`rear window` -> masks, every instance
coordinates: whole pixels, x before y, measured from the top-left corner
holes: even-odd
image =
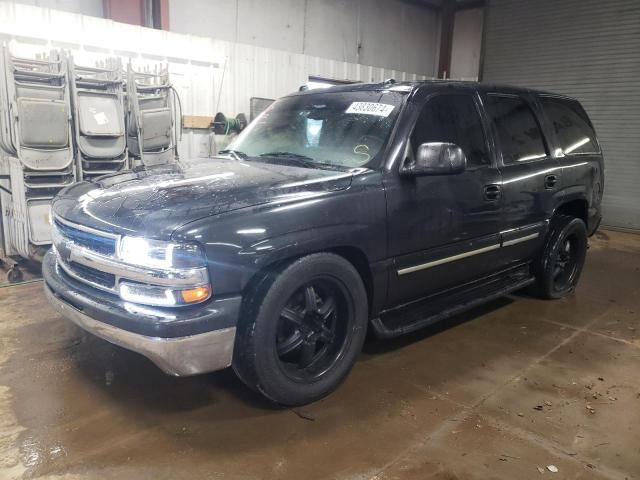
[[[541,131],[533,112],[526,102],[521,97],[490,94],[487,98],[486,108],[495,126],[502,153],[503,164],[513,164],[544,159],[547,154],[545,145]]]
[[[560,147],[565,155],[577,154],[598,153],[599,149],[596,139],[595,133],[582,108],[577,102],[551,97],[546,97],[542,96],[540,100],[546,115],[553,127]]]

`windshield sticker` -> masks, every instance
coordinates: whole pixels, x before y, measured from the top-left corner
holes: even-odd
[[[360,114],[372,115],[384,117],[388,117],[393,110],[394,110],[395,106],[381,103],[371,102],[353,102],[345,112],[345,113]]]

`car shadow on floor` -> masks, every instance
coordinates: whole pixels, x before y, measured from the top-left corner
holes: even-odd
[[[187,377],[176,377],[166,374],[144,356],[112,344],[104,340],[78,329],[80,340],[73,348],[74,367],[84,379],[96,388],[108,393],[115,401],[150,409],[159,414],[185,412],[208,406],[218,401],[218,397],[231,395],[240,400],[261,409],[276,408],[261,396],[246,387],[237,377],[231,368],[212,373]]]
[[[408,405],[425,408],[423,422],[437,421],[438,407],[442,412],[457,408],[455,404],[434,400],[412,384],[411,371],[437,386],[444,375],[450,381],[467,374],[469,368],[427,369],[419,367],[450,355],[446,350],[437,352],[421,345],[446,339],[453,329],[475,321],[481,322],[498,309],[503,308],[514,300],[500,299],[405,336],[383,341],[369,338],[354,370],[343,386],[325,399],[301,408],[286,408],[275,405],[245,386],[231,369],[192,377],[172,377],[163,372],[145,357],[114,345],[74,327],[64,333],[65,347],[50,355],[59,372],[47,380],[35,382],[20,382],[15,393],[18,398],[31,398],[46,385],[47,394],[40,400],[14,406],[28,430],[28,435],[39,438],[48,435],[34,416],[34,402],[50,417],[56,405],[64,405],[65,418],[57,427],[53,438],[75,453],[58,466],[63,469],[84,455],[109,455],[109,460],[119,464],[142,434],[157,446],[144,453],[152,463],[162,458],[162,451],[189,448],[206,455],[224,456],[265,450],[265,445],[288,445],[291,439],[301,435],[309,441],[325,444],[334,440],[337,431],[357,429],[370,422],[404,415]],[[517,347],[482,351],[488,363],[500,356],[510,356]]]
[[[164,373],[148,359],[136,353],[111,344],[106,341],[77,329],[78,340],[73,345],[71,355],[76,368],[83,378],[112,397],[115,402],[126,402],[128,406],[144,409],[150,409],[159,414],[186,412],[231,399],[240,402],[251,409],[270,411],[283,409],[244,385],[230,368],[218,372],[190,377],[173,377]],[[501,298],[408,334],[391,339],[380,340],[369,334],[362,353],[367,357],[376,357],[424,340],[452,328],[477,319],[507,305],[514,300]]]

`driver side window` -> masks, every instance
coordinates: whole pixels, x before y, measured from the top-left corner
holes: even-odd
[[[467,166],[471,168],[489,165],[490,163],[484,132],[478,111],[471,95],[465,94],[446,94],[437,96],[427,101],[420,114],[410,138],[412,150],[414,154],[421,143],[442,142],[453,143],[459,146],[465,154],[467,159]]]

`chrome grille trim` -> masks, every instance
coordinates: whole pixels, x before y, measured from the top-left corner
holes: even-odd
[[[103,291],[118,294],[120,281],[131,281],[153,286],[181,288],[187,287],[192,288],[209,285],[208,271],[206,267],[187,269],[178,269],[174,268],[160,269],[147,268],[128,264],[121,261],[117,258],[121,236],[101,231],[65,220],[56,215],[52,224],[52,239],[56,252],[57,262],[65,273],[76,280]],[[107,255],[100,253],[85,246],[74,243],[72,239],[65,237],[55,224],[56,221],[63,225],[117,241],[115,255]],[[83,277],[79,272],[75,271],[69,263],[76,263],[104,273],[114,275],[115,279],[113,288],[109,288]],[[61,251],[68,252],[68,259],[63,258]]]
[[[99,236],[112,239],[119,241],[120,235],[98,230],[90,227],[71,222],[60,217],[55,215],[53,219],[58,222],[69,227]]]
[[[117,294],[115,287],[113,288],[109,288],[97,283],[91,281],[81,276],[75,272],[73,270],[70,266],[66,265],[58,255],[56,261],[57,266],[66,274],[70,277],[80,282],[91,286],[97,289],[114,294]],[[117,286],[117,278],[115,284]]]
[[[55,220],[54,225],[61,236],[79,245],[105,255],[116,255],[117,239],[106,237],[72,227],[59,221]]]
[[[179,287],[186,286],[198,286],[208,284],[207,277],[207,272],[205,267],[194,269],[152,269],[125,264],[114,258],[101,255],[85,248],[81,247],[76,247],[71,250],[71,260],[100,271],[138,282],[154,285]]]

